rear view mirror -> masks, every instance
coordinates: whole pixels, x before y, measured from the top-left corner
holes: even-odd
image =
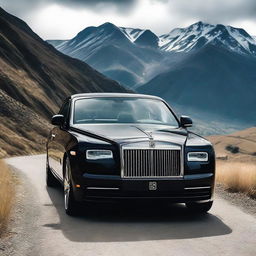
[[[65,116],[61,115],[57,114],[59,115],[54,115],[51,120],[51,123],[56,126],[62,126],[64,123],[64,117]]]
[[[191,118],[187,116],[182,116],[181,115],[180,120],[181,127],[191,127],[193,123]]]

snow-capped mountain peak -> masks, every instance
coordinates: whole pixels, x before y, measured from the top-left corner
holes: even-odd
[[[220,24],[214,25],[206,23],[200,21],[189,26],[185,28],[179,28],[173,29],[170,33],[160,36],[159,45],[160,49],[164,51],[171,52],[188,52],[192,50],[197,49],[203,46],[208,44],[212,44],[226,47],[227,48],[232,51],[245,54],[251,54],[256,55],[256,42],[245,30],[224,25]]]
[[[107,22],[97,27],[88,27],[77,34],[77,36],[70,40],[54,46],[59,50],[77,57],[80,53],[81,49],[87,49],[89,56],[98,45],[109,44],[114,44],[123,47],[128,44],[143,47],[157,48],[161,51],[166,52],[189,52],[192,50],[198,49],[208,44],[211,44],[219,46],[241,54],[249,54],[256,55],[256,42],[255,38],[250,36],[245,30],[220,24],[214,25],[200,21],[184,28],[176,28],[165,34],[158,37],[151,30],[126,27],[119,27],[109,22]]]
[[[134,42],[145,30],[140,29],[128,28],[123,27],[119,27],[119,28],[128,39],[132,42]]]
[[[248,34],[245,30],[220,24],[214,25],[200,21],[184,28],[176,28],[168,33],[161,36],[155,35],[151,30],[126,27],[119,27],[109,22],[103,24],[99,26],[94,26],[88,27],[81,31],[72,40],[54,40],[48,43],[53,44],[58,50],[68,55],[86,62],[107,76],[118,81],[122,84],[132,86],[144,83],[160,73],[169,69],[173,65],[183,61],[188,55],[185,53],[194,52],[192,56],[197,55],[196,51],[206,58],[205,53],[217,54],[221,52],[238,58],[242,58],[246,55],[256,58],[256,40]],[[222,56],[219,54],[217,58],[227,58],[227,56]],[[183,54],[168,54],[177,52]],[[204,47],[209,45],[214,47]]]
[[[130,41],[138,46],[157,48],[158,48],[158,44],[159,40],[158,36],[154,34],[151,30],[145,29],[135,29],[131,28],[119,27],[120,30]]]
[[[195,23],[185,28],[177,28],[173,29],[170,33],[160,36],[159,45],[160,49],[164,50],[165,51],[175,51],[179,52],[184,51],[186,52],[191,50],[196,42],[200,37],[202,37],[211,30],[214,26],[200,21],[200,22]]]

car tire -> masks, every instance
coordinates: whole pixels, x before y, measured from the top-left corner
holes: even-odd
[[[78,210],[79,208],[78,203],[75,199],[73,189],[71,175],[71,168],[70,163],[68,158],[66,158],[65,163],[65,168],[63,185],[64,189],[64,206],[66,214],[70,216],[75,216],[78,214]]]
[[[207,213],[211,208],[213,204],[213,201],[209,201],[209,202],[202,203],[192,202],[186,203],[186,207],[190,210],[197,213]]]
[[[47,187],[56,187],[58,183],[56,179],[52,173],[49,166],[48,162],[47,160],[46,167],[46,183]]]

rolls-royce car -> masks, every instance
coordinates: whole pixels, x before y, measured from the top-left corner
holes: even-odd
[[[90,201],[95,202],[125,201],[132,203],[136,201],[155,201],[166,203],[185,203],[190,210],[200,213],[205,213],[212,207],[215,178],[215,154],[212,144],[202,137],[186,129],[192,125],[192,120],[187,116],[178,117],[167,103],[159,97],[139,94],[117,93],[85,93],[73,95],[65,100],[58,114],[52,117],[52,123],[55,127],[50,132],[47,142],[46,181],[47,186],[53,187],[59,182],[64,186],[64,205],[67,215],[74,215],[78,213],[80,205]]]

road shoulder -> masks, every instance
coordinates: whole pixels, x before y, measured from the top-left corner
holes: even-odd
[[[226,200],[233,205],[238,207],[246,213],[247,213],[256,217],[256,200],[251,198],[244,193],[240,192],[230,192],[222,185],[217,183],[215,191],[218,196]]]
[[[40,215],[40,211],[36,205],[36,190],[30,182],[26,175],[15,169],[11,167],[11,168],[18,180],[16,189],[16,193],[15,204],[11,216],[10,222],[6,234],[0,241],[0,254],[4,256],[21,256],[25,255],[27,256],[40,255],[34,250],[36,250],[34,245],[38,243],[39,235],[37,222]]]

